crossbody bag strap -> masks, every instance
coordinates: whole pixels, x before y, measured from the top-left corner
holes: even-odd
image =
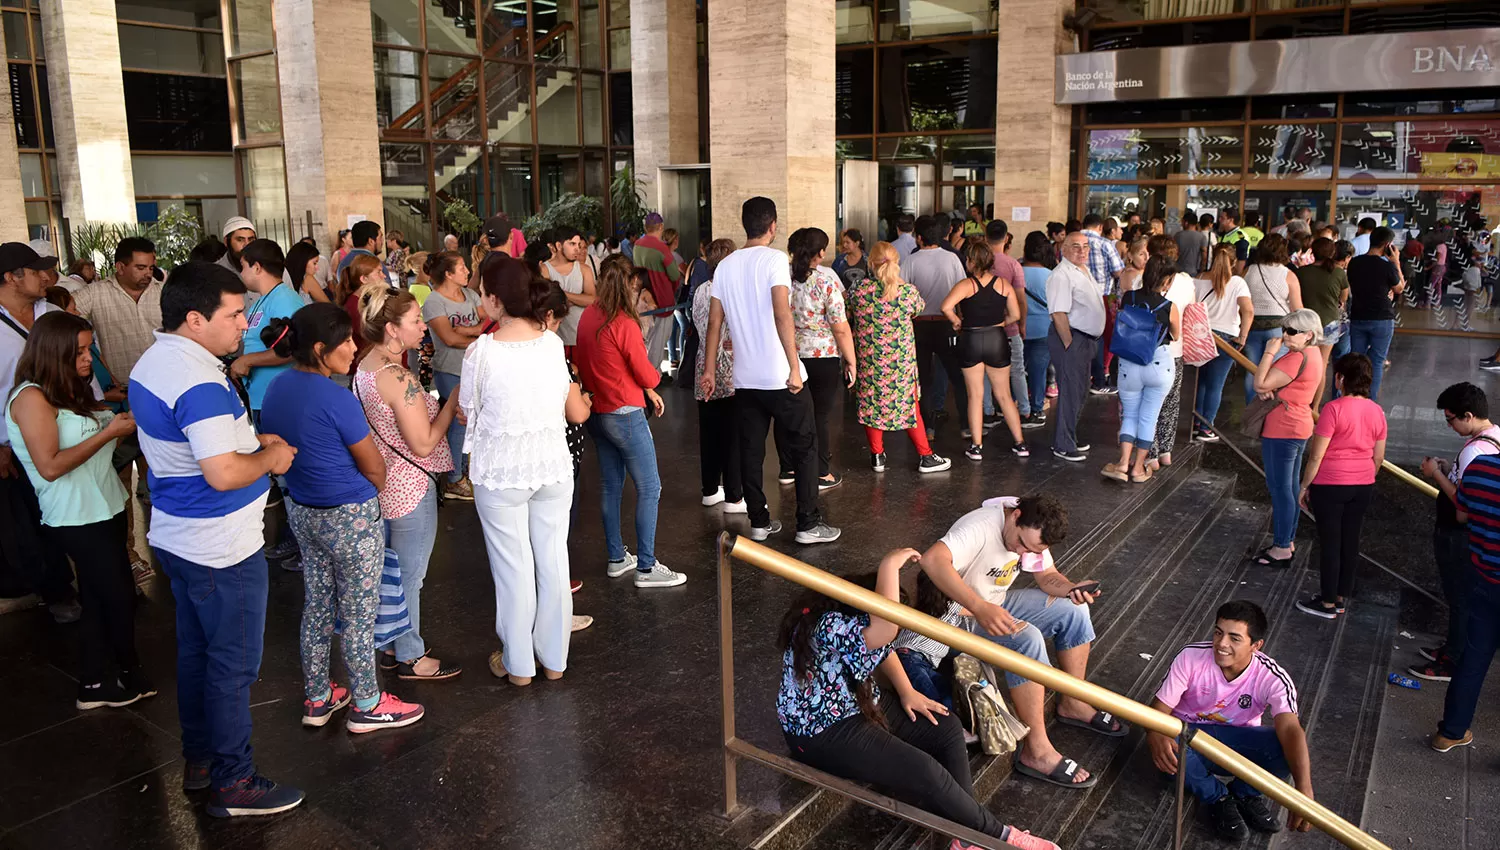
[[[1279,301],[1283,311],[1283,315],[1290,312],[1287,303],[1283,300],[1277,298],[1272,290],[1270,290],[1269,286],[1265,279],[1263,268],[1263,264],[1256,264],[1255,268],[1262,282],[1262,286],[1275,303]]]
[[[19,335],[23,341],[29,339],[29,333],[25,330],[9,316],[4,312],[0,310],[0,321],[2,321]]]
[[[374,422],[370,419],[369,414],[358,387],[357,378],[352,387],[370,428],[371,434],[405,462],[425,475],[433,485],[439,506],[444,502],[441,484],[438,475],[423,467],[381,435]],[[371,374],[376,374],[386,368],[396,367],[398,364],[388,364]]]

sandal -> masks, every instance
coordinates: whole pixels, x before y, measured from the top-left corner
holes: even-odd
[[[1129,478],[1132,483],[1141,484],[1149,482],[1154,476],[1154,472],[1148,468],[1143,476],[1138,476],[1132,473]]]
[[[1270,555],[1270,549],[1273,547],[1265,547],[1251,559],[1259,565],[1277,568],[1288,568],[1293,560],[1295,556],[1290,556],[1283,558],[1276,558]]]
[[[1076,789],[1086,789],[1092,787],[1097,783],[1098,777],[1092,774],[1085,780],[1081,782],[1075,782],[1072,778],[1080,767],[1074,760],[1064,757],[1050,773],[1044,773],[1023,763],[1018,756],[1013,763],[1013,770],[1022,775],[1067,788]]]
[[[423,658],[429,657],[426,652],[424,655],[408,663],[400,662],[394,668],[399,679],[406,680],[444,680],[458,676],[462,671],[462,667],[456,663],[437,661],[438,669],[432,673],[425,675],[417,673],[414,665]]]
[[[1108,737],[1123,737],[1130,733],[1130,727],[1125,723],[1113,717],[1111,713],[1098,709],[1090,720],[1084,721],[1059,715],[1056,720],[1063,724],[1089,730]]]
[[[1124,482],[1129,481],[1129,476],[1115,464],[1111,463],[1106,465],[1101,469],[1101,473],[1104,477]]]

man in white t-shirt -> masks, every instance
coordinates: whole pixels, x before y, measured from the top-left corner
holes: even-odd
[[[841,531],[823,522],[818,505],[818,476],[815,427],[811,397],[802,391],[806,373],[797,352],[789,295],[791,283],[788,256],[770,245],[777,231],[777,213],[774,200],[755,196],[744,203],[741,216],[747,239],[744,246],[724,259],[715,271],[707,335],[703,350],[706,363],[715,363],[725,323],[734,342],[734,382],[745,502],[751,524],[750,539],[762,541],[781,530],[781,523],[770,516],[762,483],[766,440],[773,421],[787,435],[782,450],[794,464],[797,502],[797,544],[829,543],[839,538]],[[714,372],[706,369],[700,382],[705,397],[712,392]]]
[[[973,614],[971,630],[1036,661],[1048,665],[1047,638],[1052,639],[1059,667],[1077,679],[1086,679],[1088,654],[1094,634],[1088,607],[1099,595],[1098,583],[1074,583],[1054,567],[1049,547],[1064,540],[1067,529],[1067,511],[1057,499],[1042,497],[992,499],[960,518],[922,557],[921,567],[942,592]],[[1009,672],[1005,676],[1019,719],[1033,730],[1023,739],[1016,770],[1027,776],[1071,788],[1090,788],[1098,779],[1056,750],[1046,732],[1045,687]],[[1058,721],[1115,738],[1128,734],[1128,725],[1074,698],[1062,697],[1057,706]],[[1009,589],[1022,571],[1032,575],[1035,587]]]
[[[1421,472],[1439,488],[1433,537],[1434,554],[1445,600],[1449,606],[1448,627],[1443,647],[1418,649],[1429,663],[1414,665],[1407,670],[1411,675],[1431,681],[1449,682],[1460,654],[1467,641],[1467,604],[1474,573],[1467,522],[1457,505],[1457,489],[1469,465],[1476,457],[1500,453],[1500,428],[1491,422],[1486,394],[1474,384],[1463,382],[1448,387],[1438,396],[1437,406],[1450,428],[1466,440],[1453,462],[1433,457],[1424,458]]]

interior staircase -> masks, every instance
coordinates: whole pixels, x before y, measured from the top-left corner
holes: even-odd
[[[1265,608],[1272,623],[1265,650],[1287,669],[1298,687],[1302,721],[1309,735],[1316,799],[1354,823],[1360,823],[1398,614],[1397,590],[1372,581],[1362,585],[1346,616],[1332,623],[1294,610],[1294,600],[1315,593],[1318,578],[1306,526],[1292,567],[1279,570],[1253,564],[1248,558],[1267,541],[1270,506],[1236,496],[1236,474],[1201,467],[1202,445],[1175,452],[1176,463],[1147,485],[1128,488],[1101,481],[1068,496],[1091,499],[1094,490],[1119,503],[1110,516],[1060,552],[1058,567],[1072,578],[1101,580],[1104,594],[1093,610],[1096,635],[1089,666],[1089,680],[1148,705],[1180,646],[1209,636],[1216,607],[1231,598],[1252,599]],[[973,759],[976,794],[1000,819],[1052,839],[1068,850],[1157,850],[1174,845],[1175,787],[1153,767],[1141,729],[1123,738],[1108,738],[1051,722],[1047,731],[1058,749],[1100,777],[1093,789],[1070,790],[1012,774],[1010,757]],[[759,850],[944,850],[946,841],[908,822],[813,791],[809,805],[798,805],[751,845]],[[1255,835],[1240,847],[1337,847],[1335,840],[1316,832]],[[1185,847],[1234,847],[1215,838],[1189,798],[1185,807]]]

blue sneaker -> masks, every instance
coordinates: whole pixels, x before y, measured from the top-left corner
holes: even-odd
[[[217,788],[212,791],[206,810],[209,815],[222,818],[275,814],[295,808],[303,802],[305,795],[301,790],[287,786],[283,786],[257,774],[236,782],[226,787]]]
[[[326,725],[332,718],[333,714],[349,705],[351,700],[350,692],[345,688],[330,682],[330,693],[327,698],[320,701],[304,700],[304,713],[302,719],[302,725],[310,727],[320,727]]]

